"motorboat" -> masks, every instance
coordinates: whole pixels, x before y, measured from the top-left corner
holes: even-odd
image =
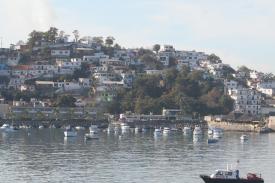
[[[99,131],[98,126],[96,125],[91,125],[89,128],[90,134],[97,134]]]
[[[78,130],[85,130],[85,127],[81,126],[76,126],[75,129]]]
[[[186,134],[191,134],[192,132],[192,131],[191,127],[187,127],[187,126],[183,128],[183,133]]]
[[[163,134],[169,134],[171,131],[169,127],[164,127],[163,132]]]
[[[40,129],[44,129],[44,126],[43,125],[39,125],[38,129],[39,128]]]
[[[213,131],[213,138],[221,138],[223,134],[223,130],[218,128],[214,128]]]
[[[260,174],[260,176],[256,175],[258,174],[251,173],[248,173],[246,178],[241,178],[239,174],[239,170],[237,169],[228,169],[227,167],[227,170],[216,170],[216,172],[209,176],[207,175],[200,175],[201,179],[202,178],[205,183],[264,183],[263,177],[262,179]]]
[[[243,135],[239,138],[243,141],[244,141],[248,140],[248,136],[247,135]]]
[[[195,126],[193,133],[193,135],[202,135],[203,131],[202,133],[202,130],[200,126]]]
[[[142,132],[142,128],[136,127],[135,128],[135,133],[139,133]]]
[[[85,134],[85,139],[88,140],[95,139],[99,139],[99,138],[98,134],[94,133],[90,133],[92,132]]]
[[[0,128],[2,130],[6,132],[8,132],[16,130],[15,127],[14,127],[10,125],[5,123],[6,124],[3,124]]]
[[[162,130],[158,128],[157,127],[154,131],[154,136],[158,136],[162,134]]]
[[[208,128],[208,135],[213,135],[213,129],[212,128]]]
[[[6,129],[10,128],[10,125],[5,123],[6,124],[3,124],[0,128],[1,129]]]
[[[64,136],[67,137],[76,137],[77,136],[77,132],[73,129],[75,128],[67,127],[64,132]]]
[[[130,128],[130,126],[126,123],[121,123],[120,126],[121,126],[121,130],[124,131],[128,131]]]
[[[216,138],[210,138],[207,140],[208,144],[217,143],[218,141],[218,139]]]

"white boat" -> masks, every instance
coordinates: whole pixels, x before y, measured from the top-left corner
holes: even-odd
[[[6,132],[14,131],[16,129],[14,127],[8,124],[3,124],[0,128],[2,130]]]
[[[183,133],[186,134],[191,134],[192,132],[192,131],[191,127],[188,127],[186,125],[183,129]]]
[[[65,129],[67,130],[64,131],[64,136],[67,137],[76,137],[77,136],[77,132],[72,128],[69,127]]]
[[[202,133],[202,130],[200,126],[195,126],[193,133],[193,135],[202,135],[203,131]]]
[[[99,131],[98,126],[96,125],[91,125],[89,128],[90,134],[97,134]]]
[[[1,129],[6,129],[10,128],[10,125],[5,123],[6,124],[3,124],[0,128]]]
[[[135,133],[139,133],[142,132],[142,128],[136,127],[135,128]]]
[[[129,130],[130,128],[130,126],[126,123],[121,123],[120,126],[121,126],[121,130],[126,131],[124,130]]]
[[[163,134],[169,134],[171,132],[170,128],[166,127],[164,127],[163,132]]]
[[[43,125],[39,125],[39,129],[43,129],[45,127]]]
[[[75,129],[78,130],[85,130],[85,127],[81,126],[76,126]]]
[[[208,135],[213,135],[213,130],[214,129],[210,128],[208,130]]]
[[[239,138],[243,141],[244,141],[248,140],[248,136],[247,135],[243,135]]]
[[[85,138],[86,140],[95,139],[99,139],[99,138],[98,134],[92,133],[87,133],[86,135],[85,133]]]
[[[221,138],[223,134],[223,130],[219,128],[215,128],[214,130],[213,128],[213,138]]]
[[[161,135],[162,133],[161,129],[156,128],[154,131],[154,135],[157,136]]]

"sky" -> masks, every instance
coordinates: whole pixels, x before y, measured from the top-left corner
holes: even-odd
[[[270,72],[275,73],[275,31],[275,0],[76,0],[0,0],[0,39],[2,39],[3,46],[7,47],[12,43],[16,43],[20,40],[26,40],[29,33],[33,30],[37,30],[46,31],[50,26],[54,26],[70,35],[74,29],[79,30],[81,36],[114,36],[117,43],[125,47],[135,48],[136,47],[143,47],[148,48],[155,44],[170,44],[179,50],[190,50],[203,51],[207,53],[214,53],[222,58],[223,62],[231,65],[236,68],[244,64],[250,68],[265,72]]]

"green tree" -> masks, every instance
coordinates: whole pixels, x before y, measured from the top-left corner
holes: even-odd
[[[80,35],[78,30],[74,30],[73,33],[75,40],[73,41],[78,42]]]
[[[54,43],[56,42],[56,39],[58,35],[58,29],[54,27],[50,27],[50,29],[44,33],[45,40],[49,42]]]
[[[159,44],[155,44],[153,47],[153,52],[154,50],[157,54],[158,53],[161,47]]]
[[[69,95],[65,95],[58,97],[57,102],[57,106],[60,107],[75,107],[75,104],[76,100],[73,96]]]
[[[212,63],[221,63],[221,61],[220,57],[216,56],[218,55],[212,54],[210,55],[209,55],[207,59]]]
[[[105,44],[109,47],[111,47],[114,43],[115,38],[111,36],[108,36],[105,40]]]

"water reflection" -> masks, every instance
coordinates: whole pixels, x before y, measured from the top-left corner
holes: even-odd
[[[170,133],[166,135],[154,136],[154,132],[150,130],[145,133],[135,133],[135,131],[124,133],[111,133],[103,132],[99,133],[99,140],[94,140],[86,141],[84,137],[86,131],[79,131],[78,136],[74,138],[64,138],[63,129],[29,129],[20,131],[13,133],[0,133],[0,152],[1,156],[0,163],[0,172],[1,170],[0,182],[92,182],[125,182],[173,182],[200,183],[202,182],[198,176],[200,173],[207,174],[218,168],[224,168],[227,162],[230,163],[240,159],[241,161],[240,168],[243,173],[250,171],[261,172],[267,183],[272,182],[274,163],[275,165],[275,134],[249,134],[249,140],[243,143],[240,140],[241,133],[224,133],[223,138],[214,144],[207,144],[208,135],[192,136],[194,135],[185,135],[180,132]]]

